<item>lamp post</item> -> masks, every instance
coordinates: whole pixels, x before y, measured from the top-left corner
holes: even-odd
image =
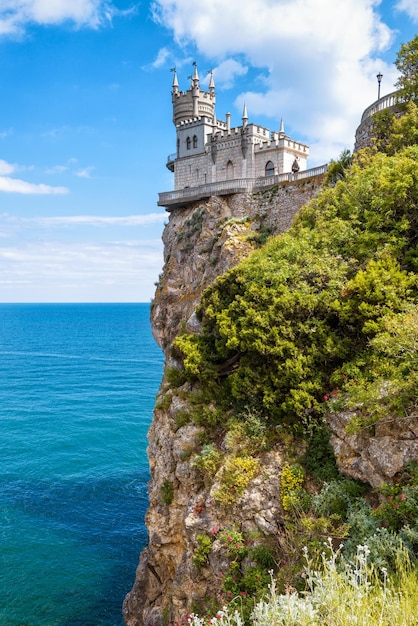
[[[377,74],[378,88],[378,101],[380,98],[380,93],[381,83],[383,76],[380,72]]]

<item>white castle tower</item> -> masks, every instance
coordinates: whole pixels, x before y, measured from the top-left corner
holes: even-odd
[[[203,91],[200,87],[197,67],[195,63],[189,91],[180,91],[175,68],[172,87],[173,121],[176,128],[176,153],[168,157],[167,168],[174,173],[174,187],[175,191],[193,188],[200,197],[217,194],[215,183],[221,183],[227,181],[251,181],[265,177],[273,177],[289,172],[294,173],[306,170],[309,147],[286,136],[282,120],[278,132],[272,131],[260,125],[248,122],[247,108],[244,104],[241,126],[232,128],[230,123],[231,115],[227,112],[225,122],[217,119],[215,109],[216,98],[214,81],[212,71],[210,74],[209,91]],[[160,205],[167,206],[166,202],[168,194],[160,194]],[[197,188],[202,188],[200,195]]]

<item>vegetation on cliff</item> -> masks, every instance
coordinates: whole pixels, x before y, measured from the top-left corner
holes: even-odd
[[[265,246],[218,279],[204,294],[197,313],[202,323],[202,334],[178,336],[174,348],[182,355],[185,377],[205,389],[212,404],[201,401],[202,422],[216,426],[225,423],[225,414],[238,419],[250,408],[269,426],[290,425],[301,434],[319,421],[338,396],[341,405],[361,400],[363,413],[369,423],[390,412],[402,416],[411,411],[416,404],[417,374],[415,345],[417,330],[416,310],[418,257],[418,146],[403,148],[393,156],[372,152],[359,154],[344,180],[325,190],[300,213],[292,229],[283,236],[270,239]]]

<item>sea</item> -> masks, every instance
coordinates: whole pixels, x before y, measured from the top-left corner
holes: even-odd
[[[0,626],[123,626],[122,601],[133,585],[140,552],[147,540],[144,518],[147,506],[148,461],[146,456],[147,434],[157,391],[162,377],[163,355],[150,334],[150,304],[0,304]]]

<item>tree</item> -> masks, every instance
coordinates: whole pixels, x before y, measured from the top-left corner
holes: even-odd
[[[373,124],[374,146],[380,151],[389,155],[393,155],[405,147],[418,144],[418,106],[412,100],[403,105],[403,111],[401,115],[397,115],[388,109],[381,111],[373,116]]]
[[[352,162],[352,155],[350,149],[344,149],[341,153],[339,158],[337,161],[331,160],[328,166],[327,175],[325,183],[326,185],[331,186],[335,185],[339,180],[343,180],[345,177],[347,169],[351,166]]]
[[[400,76],[396,84],[400,91],[401,98],[407,101],[411,100],[418,103],[418,34],[409,42],[402,45],[397,55],[397,58],[395,64],[400,74]]]
[[[185,376],[191,384],[198,383],[204,391],[210,387],[211,399],[206,396],[199,413],[214,425],[221,426],[226,414],[239,416],[249,404],[271,425],[293,424],[296,428],[320,418],[327,406],[324,398],[337,387],[342,397],[345,385],[367,382],[386,364],[386,355],[372,350],[371,340],[385,329],[385,318],[401,315],[408,303],[416,307],[417,297],[416,268],[418,264],[418,176],[417,172],[418,146],[410,146],[390,156],[380,153],[362,152],[337,185],[327,188],[300,211],[292,228],[282,236],[271,238],[265,245],[222,276],[204,293],[197,313],[202,323],[202,333],[198,335],[182,335],[176,339],[174,346],[183,362]],[[222,411],[208,415],[207,406],[222,406]],[[411,397],[409,381],[402,394],[409,403]],[[402,378],[397,372],[389,372],[393,380]],[[375,402],[370,409],[373,417]]]

